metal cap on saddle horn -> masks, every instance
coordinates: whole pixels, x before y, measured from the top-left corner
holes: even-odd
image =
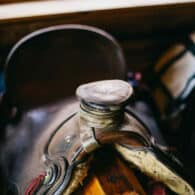
[[[124,81],[120,80],[104,80],[102,81],[93,82],[86,84],[81,85],[77,88],[76,93],[80,100],[89,103],[104,106],[120,106],[125,104],[131,96],[133,92],[131,85]]]
[[[100,81],[89,83],[82,85],[77,88],[76,93],[80,101],[80,136],[82,143],[83,147],[86,152],[90,152],[96,149],[96,148],[100,146],[95,136],[95,131],[103,131],[101,132],[112,130],[116,130],[117,128],[122,122],[124,115],[124,108],[131,96],[133,92],[131,85],[124,81],[120,80],[103,80],[105,81]]]

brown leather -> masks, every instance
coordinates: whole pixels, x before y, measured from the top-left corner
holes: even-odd
[[[94,27],[82,25],[60,25],[38,30],[26,36],[16,43],[8,55],[5,66],[6,68],[6,99],[8,99],[10,104],[19,106],[23,109],[29,109],[38,106],[42,106],[49,103],[64,99],[66,97],[74,95],[76,89],[81,83],[106,79],[125,79],[125,62],[122,50],[118,43],[111,35],[100,29]]]
[[[78,114],[74,115],[79,108],[79,102],[75,101],[73,97],[73,99],[67,100],[59,105],[55,105],[40,109],[34,110],[25,115],[23,119],[18,126],[19,127],[14,127],[16,132],[18,130],[18,139],[21,131],[24,131],[20,128],[24,126],[26,134],[30,134],[25,138],[30,141],[31,133],[35,131],[32,127],[36,128],[36,132],[40,132],[38,138],[34,137],[30,146],[27,150],[19,154],[20,158],[16,158],[20,161],[20,164],[14,166],[15,170],[9,170],[9,180],[16,185],[19,189],[19,194],[23,194],[29,183],[41,173],[45,172],[46,168],[44,160],[44,156],[50,159],[53,159],[52,163],[61,165],[62,162],[61,157],[62,156],[66,157],[70,165],[75,163],[75,160],[71,160],[73,155],[78,148],[82,148],[78,132],[79,130],[78,118]],[[135,144],[140,145],[140,143],[125,131],[126,132],[120,133],[115,131],[111,131],[103,134],[97,134],[97,138],[102,145],[104,144],[113,143],[120,140],[119,144],[123,139],[123,143],[131,143]],[[16,149],[14,145],[14,140],[10,140],[5,150],[5,153],[13,152]],[[82,159],[86,153],[83,149],[79,151],[77,159]],[[67,147],[68,143],[65,142],[67,135],[71,141],[72,147]],[[41,119],[36,118],[36,115],[40,115],[42,112],[46,115]],[[64,127],[63,124],[59,130],[58,126],[64,123]],[[132,118],[134,123],[138,123]],[[66,160],[64,163],[68,166]],[[23,160],[19,159],[23,156]],[[58,156],[60,163],[58,162]],[[66,172],[64,170],[64,175]]]
[[[86,170],[89,165],[81,163],[87,163],[93,151],[105,144],[114,144],[116,148],[126,160],[136,165],[136,166],[147,174],[150,173],[150,167],[148,164],[148,170],[142,170],[142,166],[138,164],[140,160],[144,162],[143,167],[148,163],[144,156],[139,155],[139,153],[143,152],[153,158],[154,165],[157,167],[157,172],[150,175],[156,179],[156,174],[160,175],[158,179],[163,182],[174,191],[181,194],[194,194],[193,188],[188,183],[179,173],[177,169],[175,169],[178,164],[166,154],[159,149],[155,144],[155,140],[145,126],[141,122],[128,112],[124,114],[123,119],[119,124],[114,121],[114,123],[100,123],[101,128],[97,128],[96,123],[87,121],[81,122],[83,121],[81,113],[79,111],[79,102],[76,101],[75,103],[73,99],[65,102],[59,106],[59,112],[54,114],[48,121],[45,127],[44,126],[36,127],[37,129],[42,128],[44,129],[42,134],[35,141],[27,153],[23,162],[11,180],[18,186],[20,194],[23,194],[33,179],[42,173],[51,170],[52,174],[47,175],[50,179],[45,179],[47,182],[42,183],[37,190],[35,194],[70,194],[66,189],[70,190],[70,183],[77,179],[74,176],[79,169],[79,166],[86,166]],[[88,132],[90,132],[92,127],[94,127],[93,131],[94,141],[98,143],[96,147],[89,150],[84,144],[81,135],[83,127]],[[106,113],[111,113],[110,107],[116,112],[120,108],[120,112],[124,113],[124,106],[117,108],[115,107],[118,106],[113,104],[111,105],[98,105],[98,112],[96,106],[91,108],[95,113],[104,112],[100,121],[97,121],[98,125],[104,118]],[[159,172],[158,163],[163,164],[166,170],[175,176],[173,178],[167,173],[166,178],[163,177],[164,172]],[[128,152],[135,152],[136,161],[132,161],[129,158]],[[88,109],[81,100],[81,107]],[[174,178],[175,179],[174,183],[169,183],[170,179]],[[78,186],[78,182],[70,191],[71,192]],[[176,186],[179,184],[185,186],[184,188]],[[86,175],[84,175],[81,180],[83,180]],[[144,159],[137,160],[142,157]],[[90,118],[83,118],[87,120]],[[137,154],[139,158],[136,157]]]
[[[55,68],[52,66],[57,58],[47,59],[50,63],[47,75],[44,75],[47,65],[43,61],[52,56],[50,51],[46,57],[42,52],[51,48],[46,44],[49,39],[42,37],[45,33],[50,35],[55,32],[56,28],[50,28],[33,34],[31,40],[31,35],[17,44],[10,54],[7,61],[7,84],[6,99],[11,105],[15,105],[20,108],[27,109],[56,101],[60,99],[65,99],[63,103],[49,105],[48,107],[37,109],[27,112],[16,126],[12,125],[7,126],[7,131],[16,131],[27,134],[31,143],[30,147],[24,148],[19,145],[14,143],[14,136],[5,148],[5,153],[11,153],[16,147],[23,149],[20,161],[14,168],[14,170],[9,169],[9,179],[18,189],[20,194],[24,194],[28,187],[42,174],[43,180],[35,190],[37,194],[70,194],[86,176],[89,165],[91,160],[92,152],[105,144],[112,144],[121,155],[128,161],[150,176],[163,182],[174,191],[181,194],[194,194],[193,189],[175,167],[181,168],[176,161],[159,149],[151,133],[141,121],[132,112],[126,111],[124,114],[124,104],[120,105],[118,110],[116,109],[118,105],[112,105],[100,102],[83,102],[81,97],[81,107],[89,109],[93,107],[92,111],[108,112],[109,117],[110,112],[113,108],[117,110],[115,119],[121,119],[113,126],[107,126],[101,128],[90,126],[91,121],[83,121],[80,116],[79,102],[72,98],[67,97],[72,95],[76,85],[80,84],[89,80],[117,78],[121,77],[123,70],[123,59],[121,62],[121,50],[109,36],[101,36],[105,34],[96,29],[88,27],[74,26],[73,31],[79,30],[79,35],[84,34],[86,39],[94,40],[98,45],[103,37],[103,44],[101,48],[107,60],[102,63],[102,69],[107,62],[111,62],[116,69],[108,69],[108,72],[103,70],[94,71],[95,68],[91,66],[92,61],[97,63],[97,70],[102,61],[96,60],[97,46],[95,43],[95,52],[93,51],[91,55],[83,50],[84,44],[80,36],[75,38],[76,42],[69,37],[66,41],[72,46],[69,41],[71,40],[75,43],[82,43],[78,51],[83,51],[83,54],[78,53],[81,58],[77,59],[77,55],[70,59],[65,55],[68,58],[67,63],[76,60],[76,64],[71,64],[65,77],[64,73],[67,69],[59,65],[64,59],[62,55]],[[42,68],[33,61],[29,60],[29,56],[38,50],[39,63],[44,65]],[[144,154],[149,155],[154,163],[154,173],[151,173],[151,164],[147,167],[148,160]],[[72,26],[57,27],[57,31],[64,32],[63,29],[68,29],[69,35],[72,37]],[[82,130],[89,133],[89,140],[82,139]],[[107,124],[107,117],[104,122],[104,118],[107,115],[103,115],[103,119],[95,118],[102,125],[101,121],[103,121],[103,125]],[[31,45],[27,44],[32,41],[34,46],[39,45],[39,48],[31,49]],[[33,76],[28,75],[35,70],[37,83],[36,83]],[[50,73],[57,68],[56,74],[50,79]],[[105,37],[112,46],[106,47]],[[39,131],[38,136],[33,136],[32,131]],[[36,43],[40,40],[45,40],[41,45]],[[114,60],[116,56],[120,63],[116,64]],[[87,63],[86,70],[83,66],[87,58]],[[162,169],[168,174],[164,177]],[[101,38],[96,41],[97,33]],[[110,53],[110,48],[114,48],[113,53]],[[89,51],[92,47],[87,47],[87,52]],[[23,63],[29,61],[29,66]],[[75,74],[76,69],[80,75]],[[174,177],[175,182],[170,182]],[[63,92],[61,85],[65,89]],[[87,115],[91,119],[95,119],[92,117]],[[13,163],[11,158],[9,162]],[[83,33],[87,30],[87,34]],[[72,75],[75,75],[74,80]]]
[[[117,79],[125,78],[125,62],[122,50],[117,42],[112,36],[100,29],[88,26],[80,25],[60,25],[38,30],[20,40],[13,48],[8,55],[5,66],[6,68],[6,90],[0,105],[0,126],[3,132],[6,128],[6,138],[4,150],[5,167],[7,167],[7,174],[12,184],[18,177],[18,170],[25,166],[32,153],[34,147],[46,126],[58,110],[60,110],[62,105],[71,104],[68,99],[74,95],[76,87],[84,82],[104,79],[119,78]],[[36,176],[35,172],[28,170],[32,176]],[[44,138],[40,138],[43,146],[45,143]],[[34,163],[38,163],[39,155]],[[69,115],[71,112],[66,111]],[[64,103],[59,103],[61,101]]]

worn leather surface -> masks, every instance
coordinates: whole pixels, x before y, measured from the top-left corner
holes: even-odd
[[[100,50],[96,51],[100,42],[96,40],[96,32],[91,34],[92,38],[87,34],[85,37],[95,41],[95,51],[91,49],[91,43],[89,48],[87,47],[85,54],[76,53],[79,57],[75,57],[75,48],[73,48],[73,55],[70,53],[66,56],[62,47],[63,54],[60,59],[53,58],[49,60],[50,54],[47,50],[54,46],[55,42],[50,45],[46,44],[48,40],[46,35],[43,45],[37,43],[43,32],[47,32],[51,35],[56,29],[50,28],[28,37],[17,44],[8,57],[7,64],[7,83],[6,100],[12,105],[16,106],[16,111],[21,108],[22,112],[21,117],[16,124],[10,124],[6,125],[7,139],[7,143],[4,148],[4,158],[7,169],[7,174],[10,182],[18,190],[20,194],[24,194],[26,189],[34,178],[46,171],[49,166],[57,167],[58,171],[57,176],[49,186],[41,185],[36,193],[61,194],[65,194],[75,170],[89,156],[82,146],[79,135],[80,126],[78,122],[79,117],[77,113],[79,109],[79,102],[70,97],[79,83],[101,79],[120,78],[123,76],[123,59],[121,60],[121,51],[114,42],[114,51],[110,55],[110,48],[104,40]],[[177,193],[190,194],[194,193],[192,188],[185,179],[183,173],[179,173],[182,169],[178,163],[158,147],[159,137],[155,139],[152,132],[148,130],[146,126],[131,111],[128,110],[121,125],[117,130],[101,133],[97,130],[96,138],[101,147],[105,144],[115,144],[116,150],[128,161],[150,176],[160,180],[166,184]],[[151,155],[156,168],[152,174],[149,170],[150,166],[147,167],[145,163],[141,165],[137,163],[141,156],[141,164],[145,158],[144,155],[139,156],[137,149],[143,153]],[[67,39],[68,45],[71,47],[78,43],[82,45],[78,47],[79,51],[85,42],[82,42],[80,36],[79,39]],[[106,53],[106,61],[99,61],[96,59],[97,55],[102,48],[103,54],[109,50],[108,56]],[[106,64],[109,62],[116,67],[116,71],[108,66],[108,72],[99,67],[99,64]],[[40,58],[36,64],[34,60],[29,61],[29,57],[33,54]],[[79,30],[79,35],[83,33],[83,29],[79,26],[73,26],[74,32]],[[28,41],[33,42],[34,46],[39,45],[39,49],[31,49],[32,45],[28,45]],[[53,75],[53,62],[59,62],[56,64],[57,72]],[[70,66],[66,67],[61,66],[61,61],[66,61]],[[171,172],[171,179],[175,178],[176,182],[167,182]],[[133,160],[131,158],[132,152],[136,152],[137,157]],[[116,64],[114,58],[115,54],[119,55],[117,59],[120,65]],[[72,26],[68,27],[69,36],[72,36]],[[97,62],[97,71],[94,65],[91,68],[91,62]],[[64,27],[58,27],[57,32],[63,32]],[[159,161],[165,169],[158,169]],[[35,71],[35,76],[29,77],[29,73]],[[184,184],[187,189],[179,188],[180,184]],[[36,107],[44,104],[48,104],[48,106],[37,108]],[[26,67],[26,61],[33,63]],[[166,176],[162,176],[163,170],[165,170]],[[44,63],[46,59],[52,64]],[[38,39],[30,39],[37,35]],[[47,68],[47,75],[43,73]],[[84,27],[85,31],[91,28]],[[79,75],[76,74],[75,70],[79,71]],[[153,127],[158,129],[154,122]],[[73,60],[75,64],[68,63]],[[44,56],[44,51],[48,54]],[[91,55],[87,52],[92,51]],[[70,76],[75,75],[74,79]],[[66,88],[63,92],[62,87]],[[153,131],[158,135],[157,131]],[[12,75],[13,71],[16,74]],[[63,99],[63,102],[58,101]],[[83,64],[86,65],[84,69]],[[113,41],[111,47],[113,46]]]
[[[8,169],[9,173],[9,180],[17,186],[20,194],[24,194],[27,187],[32,180],[37,177],[40,173],[45,172],[48,166],[55,164],[62,166],[62,159],[65,158],[64,165],[66,167],[66,171],[61,170],[61,175],[73,174],[76,167],[73,168],[71,172],[68,171],[70,167],[88,155],[82,147],[79,135],[79,117],[78,113],[75,115],[73,114],[79,110],[79,102],[72,98],[61,103],[36,110],[32,110],[24,115],[18,126],[8,128],[13,128],[19,132],[24,128],[23,131],[28,132],[35,132],[33,138],[29,135],[27,138],[26,149],[22,143],[20,152],[16,150],[15,145],[9,144],[5,150],[5,155],[11,154],[11,158],[15,157],[15,161],[20,163],[13,164],[13,160],[8,158],[8,161],[12,167],[12,169]],[[132,148],[142,151],[151,151],[152,156],[156,157],[158,162],[162,162],[166,166],[171,167],[171,171],[179,173],[182,170],[177,170],[176,166],[181,168],[178,164],[159,149],[155,148],[154,141],[151,134],[142,123],[132,115],[128,109],[122,124],[118,130],[113,130],[105,132],[102,134],[97,131],[96,137],[102,148],[104,144],[118,144],[116,148],[124,158],[128,158],[128,153],[121,152],[118,146],[123,147],[130,151],[134,151]],[[43,186],[40,188],[41,194],[50,190],[55,183],[59,183],[58,179],[50,186]],[[69,185],[64,185],[60,192],[66,191]],[[21,138],[18,133],[18,137],[16,139],[18,144]],[[52,193],[61,194],[55,190],[60,188],[53,188],[55,189]],[[67,179],[71,180],[71,176],[64,179],[68,184]],[[77,157],[73,158],[76,151]],[[67,135],[69,140],[67,143]],[[51,190],[47,192],[50,194]],[[189,194],[193,194],[190,191]],[[135,163],[130,161],[131,163]]]
[[[7,138],[6,146],[5,144],[4,149],[4,155],[5,165],[7,169],[7,175],[9,182],[15,183],[18,181],[22,181],[27,184],[30,182],[30,179],[35,178],[41,172],[44,170],[43,164],[41,162],[42,157],[44,149],[48,140],[52,133],[64,119],[78,109],[78,102],[75,106],[71,103],[76,101],[71,99],[64,102],[33,110],[23,114],[21,117],[20,122],[14,125],[9,125],[6,130],[11,133]],[[56,118],[55,122],[53,122],[52,118]],[[47,131],[44,130],[49,126],[52,128],[47,128]],[[22,189],[23,193],[24,191],[23,187]],[[67,109],[63,109],[64,107]],[[60,112],[61,109],[63,110]]]
[[[86,82],[108,79],[125,79],[125,69],[126,71],[124,56],[121,48],[115,39],[111,35],[100,29],[94,27],[82,25],[60,25],[38,30],[28,35],[16,43],[10,52],[5,63],[6,85],[6,91],[7,99],[13,104],[22,107],[22,109],[27,109],[56,101],[75,94],[76,87],[79,85]]]
[[[10,181],[14,183],[18,173],[28,160],[32,163],[30,159],[34,147],[40,147],[35,145],[39,139],[41,139],[41,145],[44,146],[44,138],[40,138],[45,129],[51,119],[61,108],[65,103],[58,103],[61,101],[67,101],[74,95],[76,87],[84,82],[106,79],[118,78],[119,79],[125,78],[125,60],[121,49],[116,40],[109,34],[97,28],[81,25],[63,25],[59,26],[55,26],[39,30],[25,37],[16,43],[10,52],[5,63],[6,85],[6,89],[1,102],[0,109],[0,113],[1,117],[0,124],[4,148],[1,148],[5,155],[1,158],[7,168],[7,175]],[[33,170],[28,170],[31,175],[34,176],[38,173]],[[69,114],[72,112],[66,112]]]

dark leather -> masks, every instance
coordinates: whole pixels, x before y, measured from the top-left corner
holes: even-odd
[[[89,104],[84,103],[81,98],[81,108],[79,108],[79,102],[72,100],[61,103],[59,112],[55,113],[47,122],[40,126],[36,125],[36,129],[44,129],[43,131],[31,146],[29,151],[25,154],[25,158],[13,175],[12,180],[18,188],[20,194],[24,194],[30,183],[42,173],[47,173],[44,181],[36,190],[36,194],[70,194],[70,186],[73,181],[81,181],[73,176],[78,172],[79,166],[84,166],[87,170],[90,157],[93,151],[106,144],[112,144],[121,155],[128,161],[133,164],[146,174],[166,184],[172,190],[179,194],[194,194],[193,188],[190,185],[182,172],[182,167],[173,156],[169,156],[166,152],[162,151],[155,142],[155,139],[147,128],[136,115],[129,110],[127,110],[119,123],[112,119],[110,114],[117,111],[117,115],[119,109],[120,113],[124,112],[124,105],[118,108],[119,105],[112,104],[108,103],[103,105],[92,102]],[[86,132],[90,132],[93,127],[93,133],[92,145],[97,141],[96,147],[86,147],[84,142],[89,140],[83,140],[81,135],[83,127]],[[93,119],[93,114],[88,116],[81,114],[81,110],[85,112],[89,107],[93,113],[102,113],[103,117]],[[75,190],[79,183],[77,183],[72,190]],[[111,90],[108,97],[115,91]],[[82,180],[87,176],[83,175]],[[97,94],[99,90],[94,90]],[[36,111],[34,111],[34,116],[36,116]],[[150,155],[148,159],[145,155]],[[101,98],[104,99],[105,95],[103,95]],[[101,82],[97,82],[97,86]]]
[[[128,110],[124,111],[126,103],[120,107],[117,111],[114,119],[120,119],[116,125],[102,128],[90,126],[91,122],[82,121],[79,112],[79,102],[68,96],[72,95],[76,85],[80,84],[89,80],[117,78],[121,76],[121,72],[123,72],[123,62],[118,66],[112,61],[116,67],[116,73],[113,69],[109,69],[108,74],[101,74],[105,70],[97,71],[90,69],[90,62],[85,70],[82,65],[86,63],[86,57],[82,61],[75,58],[76,62],[79,62],[82,67],[79,73],[81,77],[70,78],[74,73],[74,68],[80,70],[77,65],[71,65],[71,68],[66,72],[67,80],[64,80],[64,69],[59,68],[51,80],[50,74],[57,67],[48,69],[49,74],[44,75],[47,65],[45,64],[44,69],[39,69],[40,66],[33,63],[26,67],[24,62],[29,60],[29,56],[37,50],[31,50],[22,59],[22,53],[28,51],[28,36],[27,38],[17,44],[10,54],[7,61],[7,82],[6,101],[20,109],[28,109],[45,104],[65,99],[63,102],[32,110],[23,114],[19,122],[15,125],[11,125],[7,126],[7,132],[18,131],[19,136],[11,137],[5,146],[4,151],[5,157],[9,158],[6,162],[10,162],[8,170],[9,180],[20,194],[24,194],[34,182],[41,174],[43,179],[35,189],[35,194],[70,194],[87,175],[87,171],[91,160],[93,151],[107,144],[112,144],[115,149],[128,161],[133,164],[146,174],[164,183],[172,190],[180,194],[194,194],[194,190],[181,172],[182,168],[176,159],[161,150],[151,133],[135,113]],[[102,113],[108,112],[108,117],[112,109],[117,107],[117,105],[110,105],[110,101],[106,102],[90,102],[87,98],[87,102],[83,101],[83,96],[80,102],[84,108],[90,109],[95,107],[95,112],[103,109]],[[120,62],[121,56],[117,46],[112,57],[108,46],[103,53],[109,51],[108,59],[114,59],[115,54],[119,54],[118,58]],[[89,143],[82,139],[82,128],[85,132],[89,132]],[[36,70],[36,80],[38,79],[41,86],[36,83],[33,76],[28,78],[27,74]],[[38,48],[40,58],[44,56],[44,60],[38,60],[42,64],[46,59],[43,53],[44,49]],[[28,143],[23,143],[23,139],[21,139],[21,146],[19,140],[25,133],[28,138]],[[84,37],[94,41],[94,29],[87,28],[87,33],[89,29],[93,31],[92,36],[88,35]],[[53,28],[40,31],[43,32],[53,32]],[[61,93],[63,90],[55,87],[60,85],[64,87],[65,91]],[[94,118],[102,125],[101,121],[104,121],[104,117],[100,119]],[[36,93],[40,88],[46,91],[43,93]],[[76,32],[79,28],[83,34],[83,28],[76,26]],[[82,171],[82,175],[74,176],[80,171]],[[38,41],[42,34],[38,32]],[[12,75],[15,69],[24,71],[18,71]],[[106,42],[103,41],[104,45],[100,48],[105,48]],[[34,46],[38,45],[36,37]],[[49,85],[54,82],[55,88]],[[18,65],[18,69],[14,64],[16,61]],[[56,59],[50,60],[53,64]],[[91,72],[99,73],[93,75]],[[40,40],[45,40],[42,36]],[[47,43],[47,39],[42,46]],[[126,114],[121,116],[121,112]],[[19,159],[16,154],[20,154]],[[105,94],[102,94],[103,100]],[[107,118],[105,123],[103,125],[107,124]],[[82,40],[80,36],[78,40]],[[78,50],[81,52],[83,48]],[[83,54],[80,57],[86,56]]]
[[[6,87],[0,106],[0,115],[1,141],[3,146],[1,151],[2,160],[7,168],[7,175],[12,184],[19,171],[32,152],[32,148],[36,141],[42,134],[46,124],[50,122],[51,117],[59,110],[64,103],[60,103],[74,95],[76,87],[82,83],[92,81],[104,79],[121,79],[125,78],[125,62],[122,50],[117,42],[111,35],[100,29],[89,26],[79,25],[60,25],[38,30],[26,36],[17,43],[10,52],[5,63]],[[10,189],[16,190],[13,184]],[[33,172],[31,176],[35,176]]]
[[[66,97],[74,95],[77,86],[83,83],[93,81],[105,79],[125,79],[125,62],[122,50],[119,45],[113,37],[104,31],[94,27],[82,25],[62,25],[60,26],[54,26],[36,31],[26,36],[16,43],[8,55],[5,66],[6,68],[6,99],[9,99],[9,103],[19,106],[22,109],[27,109],[64,99]]]

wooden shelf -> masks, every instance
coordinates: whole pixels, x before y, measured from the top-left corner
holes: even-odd
[[[128,0],[124,1],[112,0],[102,1],[104,0],[92,0],[94,1],[88,0],[54,0],[46,1],[43,0],[39,1],[29,1],[16,3],[12,3],[2,4],[0,7],[0,22],[4,22],[10,20],[16,20],[27,18],[56,15],[72,13],[86,12],[102,10],[109,10],[125,8],[141,7],[148,6],[170,5],[171,4],[179,4],[195,2],[195,1],[189,0],[147,0],[149,1],[141,0]]]

